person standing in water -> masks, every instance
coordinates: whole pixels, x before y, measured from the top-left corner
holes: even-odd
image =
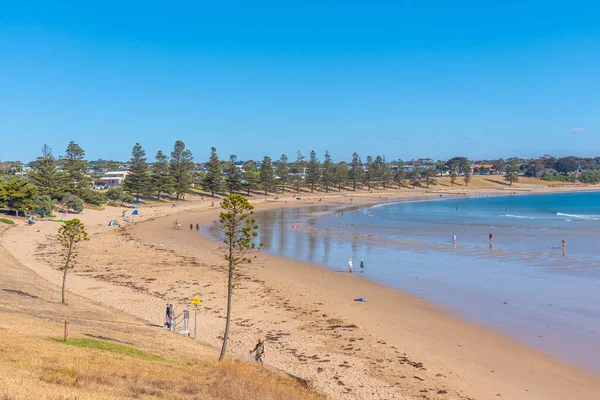
[[[349,273],[352,273],[353,271],[353,265],[351,257],[348,262],[348,269]]]
[[[457,238],[456,234],[453,234],[452,236],[452,240],[453,246],[456,246],[456,242]]]
[[[360,273],[363,274],[364,272],[364,260],[365,259],[361,258],[360,263]]]

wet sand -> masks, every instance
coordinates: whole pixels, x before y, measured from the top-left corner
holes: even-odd
[[[245,358],[258,336],[266,337],[268,346],[267,364],[308,380],[320,391],[333,398],[361,398],[498,399],[595,399],[600,390],[600,382],[596,376],[554,359],[485,328],[450,317],[442,307],[403,292],[341,272],[260,253],[255,264],[243,268],[235,291],[230,351]],[[165,301],[175,301],[177,311],[182,310],[196,293],[203,299],[198,323],[200,342],[219,346],[224,327],[226,276],[218,243],[195,231],[168,229],[176,217],[184,227],[191,223],[210,224],[220,211],[207,203],[189,202],[184,206],[140,208],[143,222],[121,228],[107,227],[107,221],[120,215],[121,209],[111,208],[101,212],[87,211],[80,217],[90,226],[91,240],[82,246],[77,267],[69,277],[69,290],[160,325]],[[39,221],[33,228],[21,225],[11,229],[2,236],[2,244],[23,263],[50,281],[60,281],[60,273],[50,266],[59,264],[58,248],[49,240],[60,224]],[[301,201],[258,202],[256,210],[317,204],[316,197]],[[377,202],[383,200],[377,195],[354,197],[353,205]],[[324,197],[324,201],[344,205],[349,202],[349,197]],[[353,302],[357,292],[370,299],[368,303]]]

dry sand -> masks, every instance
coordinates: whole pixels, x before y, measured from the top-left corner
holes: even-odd
[[[267,338],[267,364],[310,381],[317,390],[335,399],[394,399],[412,398],[435,399],[596,399],[600,390],[598,377],[529,348],[489,330],[448,316],[442,307],[403,292],[346,274],[265,254],[259,254],[256,264],[243,268],[236,286],[229,350],[245,358],[259,336]],[[226,276],[217,243],[194,231],[169,229],[171,222],[177,218],[185,229],[191,223],[210,224],[220,212],[218,207],[196,200],[171,206],[141,207],[138,222],[119,228],[106,226],[109,220],[120,216],[122,209],[108,208],[103,211],[86,210],[80,217],[89,227],[91,240],[81,246],[77,265],[68,279],[68,290],[156,324],[162,324],[165,301],[173,301],[179,313],[197,293],[203,301],[199,315],[199,342],[220,346],[224,327]],[[42,221],[32,227],[21,224],[5,232],[1,238],[2,244],[20,261],[51,282],[59,283],[62,275],[55,269],[60,263],[59,249],[51,240],[60,223]],[[257,211],[280,207],[297,207],[315,203],[318,196],[326,203],[350,204],[350,194],[341,195],[317,195],[298,201],[283,199],[278,201],[254,200]],[[412,196],[439,197],[439,191],[389,191],[354,195],[352,205]],[[510,188],[535,192],[565,190],[530,185]],[[479,189],[457,191],[468,194],[499,194],[507,190]],[[368,303],[353,302],[357,294],[370,299]]]

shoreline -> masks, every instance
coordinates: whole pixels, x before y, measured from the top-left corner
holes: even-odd
[[[598,309],[589,295],[573,295],[589,291],[580,285],[581,292],[573,292],[579,287],[569,285],[583,278],[569,266],[577,266],[578,258],[569,259],[564,270],[557,269],[562,259],[547,255],[547,248],[515,246],[513,239],[508,237],[511,226],[493,225],[494,229],[505,229],[499,233],[499,245],[494,252],[487,252],[487,230],[483,245],[473,241],[473,237],[459,235],[463,241],[457,250],[450,241],[442,242],[439,234],[411,236],[411,231],[404,228],[393,234],[386,230],[382,238],[374,227],[379,223],[366,221],[361,215],[334,204],[326,211],[307,212],[299,220],[294,210],[266,211],[274,214],[271,218],[259,218],[263,211],[257,212],[257,222],[262,226],[267,220],[271,226],[260,240],[265,244],[264,251],[271,255],[307,263],[330,270],[342,272],[349,255],[355,262],[354,279],[374,282],[389,288],[403,291],[447,309],[445,313],[468,323],[480,324],[515,341],[599,376],[598,354],[595,350],[597,325],[591,317],[585,319],[576,314],[564,315],[554,313],[569,307],[575,307],[597,316]],[[452,197],[413,200],[408,198],[361,206],[367,215],[370,209],[408,203],[422,203],[457,199]],[[532,296],[518,289],[512,291],[509,283],[497,282],[498,291],[485,280],[489,274],[504,277],[540,293]],[[565,302],[548,289],[532,286],[531,275],[543,280],[545,286],[564,291],[562,295],[574,300]],[[364,257],[370,267],[364,275],[358,273],[357,260]],[[344,222],[354,222],[357,226],[336,229],[341,217]],[[455,228],[438,227],[450,236]],[[479,282],[466,276],[466,271],[483,280]],[[294,247],[303,247],[302,255],[295,252]],[[348,215],[340,217],[332,214],[347,211]],[[558,287],[553,280],[566,278]],[[548,196],[553,194],[534,193],[530,196]],[[455,204],[467,199],[460,197],[451,207],[453,211]],[[595,274],[589,285],[599,282]],[[367,297],[358,290],[354,297]],[[486,194],[471,200],[486,200]],[[528,202],[546,201],[530,198]],[[296,229],[290,230],[290,224],[296,224]],[[444,205],[431,205],[437,210]],[[467,224],[473,230],[473,220]],[[471,299],[479,299],[476,306]],[[423,260],[428,260],[432,265],[428,266]],[[534,251],[540,253],[532,259]],[[214,239],[213,232],[207,236]],[[428,210],[425,205],[419,210]],[[377,214],[382,219],[383,211]]]
[[[402,394],[418,397],[426,390],[430,398],[497,398],[497,393],[506,398],[538,399],[592,398],[600,388],[597,377],[504,337],[486,328],[446,315],[443,307],[404,292],[370,281],[362,281],[315,265],[299,262],[259,252],[258,263],[246,270],[235,293],[230,347],[238,355],[263,332],[273,352],[266,362],[312,381],[317,389],[334,398],[405,398]],[[223,327],[221,311],[223,307],[224,278],[214,240],[185,231],[171,231],[163,221],[185,212],[180,218],[196,216],[210,222],[218,215],[219,207],[209,208],[207,204],[191,203],[171,211],[165,206],[139,208],[152,215],[143,222],[113,231],[99,224],[93,225],[95,245],[82,249],[83,270],[69,276],[69,289],[88,297],[93,294],[99,301],[159,324],[165,297],[175,301],[181,310],[190,294],[201,294],[204,304],[200,323],[203,327],[202,342],[218,346]],[[3,240],[14,253],[20,246],[19,238],[33,245],[40,238],[23,238],[27,227],[21,227]],[[315,204],[288,202],[262,200],[256,211],[281,207],[307,207]],[[32,267],[31,254],[19,254],[30,268],[43,271],[48,278],[56,280],[56,272],[41,263]],[[327,204],[342,199],[376,200],[346,193],[336,197],[320,196]],[[350,300],[358,283],[370,303],[357,304]],[[101,256],[111,248],[111,265],[97,266],[108,256]],[[98,213],[105,219],[121,210],[116,208]]]

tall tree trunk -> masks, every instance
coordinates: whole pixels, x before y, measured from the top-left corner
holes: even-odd
[[[229,260],[228,283],[228,294],[227,303],[226,324],[223,343],[219,359],[221,362],[224,358],[228,341],[229,330],[230,326],[231,306],[232,298],[232,294],[233,286],[232,288],[233,274],[233,240],[231,237],[229,240]]]
[[[63,273],[62,292],[62,302],[64,305],[65,301],[65,292],[67,273],[68,267],[70,260],[72,252],[72,247],[73,245],[72,240],[70,244],[69,250],[65,264]]]

